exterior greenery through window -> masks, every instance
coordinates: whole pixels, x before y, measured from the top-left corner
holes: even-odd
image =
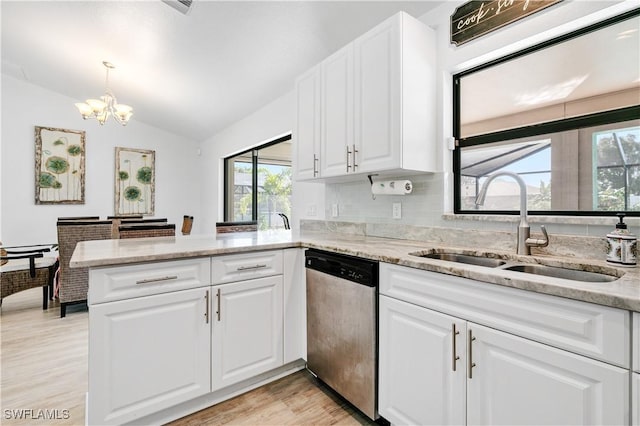
[[[593,197],[595,201],[594,210],[621,211],[640,211],[640,148],[640,127],[633,127],[593,133],[594,150],[597,154],[597,164],[594,176],[597,184],[593,186],[597,189]]]
[[[291,135],[286,136],[230,157],[225,158],[225,221],[234,222],[257,221],[259,230],[269,229],[284,228],[284,221],[280,214],[290,216],[291,208]]]
[[[614,215],[617,211],[640,217],[640,83],[637,79],[638,31],[640,24],[640,8],[622,15],[546,42],[453,76],[454,100],[454,136],[457,142],[454,152],[454,213],[517,214],[519,210],[520,188],[513,178],[500,176],[491,183],[483,206],[477,206],[474,201],[488,175],[505,171],[516,173],[524,180],[527,194],[527,208],[530,214],[550,215]],[[622,49],[624,58],[631,56],[636,66],[635,77],[626,74],[619,61],[599,57],[598,61],[617,65],[606,67],[605,78],[590,80],[591,75],[599,72],[598,67],[573,69],[570,63],[579,61],[573,52],[586,51],[592,57],[597,44],[608,45],[607,53]],[[591,95],[586,95],[579,89],[588,85]],[[527,70],[526,75],[515,76],[522,68]],[[582,75],[579,79],[567,79],[567,75]],[[572,57],[571,62],[563,61],[562,57]],[[561,73],[563,79],[551,80]],[[584,64],[594,63],[590,58]]]

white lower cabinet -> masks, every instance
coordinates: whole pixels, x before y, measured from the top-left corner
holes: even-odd
[[[306,354],[306,307],[304,275],[304,249],[259,251],[221,256],[98,268],[90,271],[89,334],[89,378],[87,402],[87,424],[111,425],[135,422],[164,423],[187,414],[196,406],[204,408],[206,401],[217,402],[232,396],[245,386],[252,386],[254,380],[269,380],[286,370],[285,364],[291,364],[291,370],[299,369]]]
[[[467,354],[470,363],[467,367],[467,423],[490,425],[497,424],[583,425],[592,424],[628,424],[628,389],[629,371],[621,368],[482,326],[468,322],[467,331]]]
[[[640,426],[640,312],[633,312],[633,335],[632,342],[633,362],[632,387],[631,399],[632,411],[632,424],[635,426]]]
[[[290,248],[283,250],[283,309],[284,331],[284,357],[283,362],[286,364],[301,359],[307,360],[306,327],[306,287],[305,258],[305,249],[301,248]]]
[[[453,317],[380,295],[379,312],[379,413],[393,424],[412,425],[440,424],[465,424],[465,356],[462,345],[466,328],[465,322]],[[454,341],[460,344],[460,351],[455,351],[461,359],[453,360],[453,349]],[[457,371],[453,370],[454,364]]]
[[[283,365],[283,282],[282,275],[212,286],[213,296],[211,300],[212,305],[211,376],[212,390],[220,389],[239,382]]]
[[[210,392],[210,326],[206,316],[209,287],[203,287],[90,306],[89,333],[89,347],[88,424],[122,424]]]
[[[460,424],[630,424],[630,370],[477,323],[482,317],[470,311],[474,321],[464,318],[464,311],[455,311],[455,316],[401,300],[397,295],[415,298],[415,292],[401,292],[401,279],[419,286],[421,278],[433,280],[434,276],[415,269],[381,264],[379,314],[379,413],[393,424],[414,425],[437,424],[441,425]],[[500,314],[484,306],[483,286],[474,293],[464,292],[477,298],[473,309],[484,312],[488,322],[493,325]],[[524,300],[520,307],[513,298],[514,309],[528,310]],[[459,283],[449,282],[447,289],[455,292]],[[439,302],[443,295],[436,292],[430,298]],[[396,292],[392,297],[386,292]]]
[[[636,426],[640,426],[640,373],[633,373],[632,376],[632,410],[632,425]]]
[[[635,372],[640,373],[640,312],[633,312],[633,323],[632,354],[632,368]]]

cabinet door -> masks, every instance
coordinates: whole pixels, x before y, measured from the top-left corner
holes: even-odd
[[[537,424],[541,425],[578,424],[629,424],[629,371],[581,356],[471,323],[466,326],[474,341],[468,342],[468,358],[476,365],[470,369],[472,374],[467,381],[467,424]]]
[[[122,424],[210,392],[210,320],[207,316],[207,300],[210,289],[202,289],[186,290],[91,306],[89,316],[89,359],[88,424]]]
[[[465,322],[455,318],[384,296],[380,296],[379,313],[379,413],[393,424],[412,424],[416,425],[435,424],[465,424]]]
[[[632,420],[631,424],[635,426],[640,426],[640,373],[632,373],[632,396],[631,401],[632,407]]]
[[[332,55],[322,62],[322,83],[321,87],[322,99],[321,115],[322,119],[321,144],[321,177],[338,176],[353,171],[351,154],[354,142],[353,129],[353,45],[351,44]]]
[[[283,335],[282,276],[274,276],[212,287],[214,293],[212,311],[212,390],[220,389],[283,365]]]
[[[296,128],[294,136],[294,151],[296,178],[301,180],[310,179],[317,177],[319,171],[318,160],[318,148],[320,140],[320,66],[316,66],[298,78],[295,83],[296,89]]]
[[[401,96],[400,71],[402,62],[400,37],[402,14],[396,14],[354,41],[355,93],[355,142],[357,151],[354,155],[356,172],[380,171],[401,166]]]
[[[632,328],[633,332],[632,343],[632,369],[640,374],[640,313],[636,312],[633,312],[633,324]]]
[[[283,308],[284,332],[284,364],[300,359],[307,359],[306,330],[306,278],[304,262],[304,249],[300,248],[283,249],[284,259],[283,288],[284,293],[283,300],[284,304]]]

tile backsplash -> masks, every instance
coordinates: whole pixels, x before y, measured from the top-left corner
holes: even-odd
[[[412,193],[405,195],[376,195],[374,200],[371,191],[371,186],[366,176],[359,181],[343,183],[325,184],[325,217],[329,220],[334,220],[367,223],[387,223],[422,225],[435,225],[441,223],[441,216],[444,209],[442,192],[443,182],[443,174],[437,173],[402,177],[397,180],[411,180],[413,185]],[[401,219],[393,219],[393,203],[401,203]],[[333,216],[333,205],[338,207],[338,217]],[[379,179],[374,176],[373,180],[392,180],[388,178]]]
[[[487,215],[480,212],[476,215],[457,215],[446,212],[444,191],[446,175],[441,173],[401,177],[412,181],[414,191],[406,195],[379,195],[372,197],[369,180],[364,175],[361,181],[342,183],[328,183],[325,187],[325,221],[301,221],[301,230],[316,230],[391,238],[397,238],[439,243],[453,246],[515,251],[516,237],[519,215]],[[534,254],[577,257],[604,260],[604,247],[605,235],[613,230],[617,221],[616,217],[538,216],[528,215],[532,237],[541,238],[540,225],[545,224],[550,236],[550,244],[547,248],[533,249]],[[625,218],[631,231],[640,235],[640,218]],[[393,219],[393,203],[401,203],[402,218]]]

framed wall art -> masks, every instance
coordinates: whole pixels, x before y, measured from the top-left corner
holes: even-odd
[[[155,200],[155,151],[129,148],[116,147],[115,160],[115,215],[119,216],[134,215],[153,215]]]
[[[85,131],[35,126],[35,204],[84,204],[85,180]]]

